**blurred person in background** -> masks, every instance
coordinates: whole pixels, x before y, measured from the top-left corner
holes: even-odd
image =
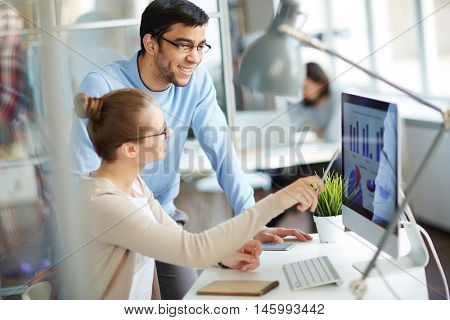
[[[340,98],[332,87],[329,78],[320,65],[314,62],[310,62],[306,64],[306,72],[301,93],[302,100],[290,108],[288,113],[291,120],[297,131],[312,131],[319,139],[334,140],[339,140],[341,135],[340,126]]]

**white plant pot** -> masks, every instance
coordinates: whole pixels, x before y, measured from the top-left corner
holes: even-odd
[[[321,243],[331,243],[338,242],[344,233],[345,229],[342,220],[342,214],[337,216],[323,217],[313,216],[314,220],[316,224],[317,230],[319,237]]]
[[[50,300],[51,296],[52,287],[51,283],[47,281],[42,281],[44,282],[38,282],[28,287],[24,293],[22,295],[22,300]]]

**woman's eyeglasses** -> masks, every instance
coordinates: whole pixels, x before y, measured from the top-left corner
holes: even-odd
[[[149,135],[147,135],[135,138],[129,139],[116,146],[116,148],[120,147],[123,143],[134,141],[139,141],[147,138],[160,136],[163,135],[164,135],[164,140],[167,141],[168,137],[168,133],[169,127],[168,129],[167,123],[164,123],[163,129],[161,133]]]

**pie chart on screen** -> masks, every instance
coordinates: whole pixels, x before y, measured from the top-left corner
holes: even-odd
[[[347,194],[350,195],[354,194],[352,201],[353,202],[362,206],[363,202],[363,198],[361,180],[361,172],[358,166],[356,164],[354,170],[352,170],[349,177],[349,181],[347,190]]]
[[[366,184],[367,188],[371,193],[375,192],[376,187],[375,182],[374,180],[369,179]]]

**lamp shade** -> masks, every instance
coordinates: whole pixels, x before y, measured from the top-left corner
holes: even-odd
[[[294,26],[299,12],[297,1],[289,0],[285,0],[281,2],[275,19],[268,31],[263,36],[258,39],[244,52],[240,67],[238,80],[240,84],[251,89],[265,93],[282,96],[299,96],[303,78],[303,66],[300,53],[300,46],[299,41],[289,36],[280,33],[278,27],[283,24]]]

